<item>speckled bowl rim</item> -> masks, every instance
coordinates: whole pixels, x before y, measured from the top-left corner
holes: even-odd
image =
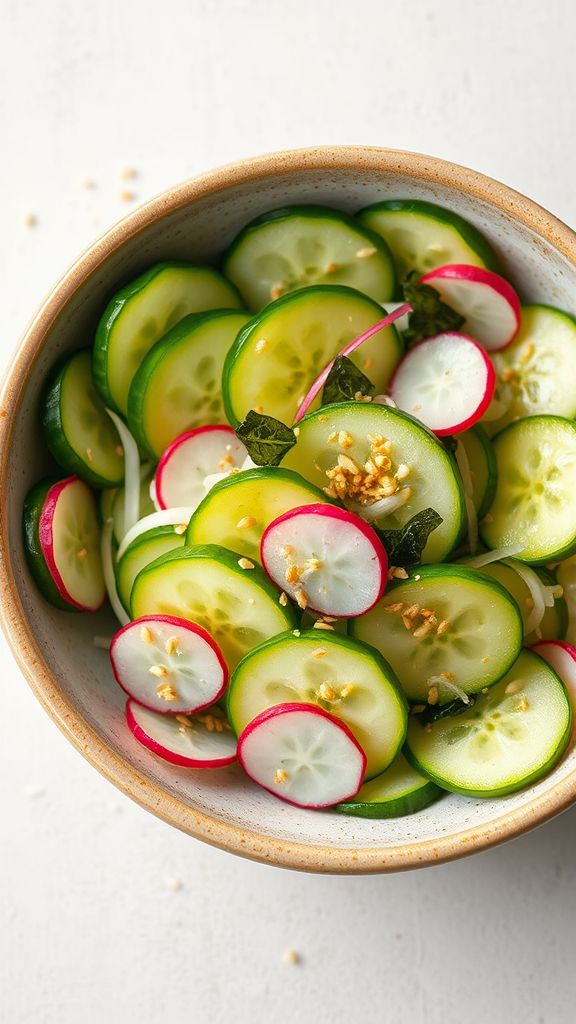
[[[280,840],[240,828],[194,810],[149,780],[99,737],[59,687],[57,679],[48,667],[25,614],[16,587],[9,548],[7,502],[0,507],[0,621],[18,664],[40,703],[71,743],[95,768],[135,802],[188,834],[220,848],[254,860],[305,871],[354,874],[389,872],[444,862],[484,849],[519,835],[568,808],[576,799],[576,769],[550,792],[534,797],[519,807],[482,826],[434,839],[385,848],[338,848]],[[445,185],[490,203],[541,236],[576,266],[576,233],[540,206],[499,182],[467,168],[421,154],[371,147],[340,146],[280,152],[242,161],[198,176],[161,194],[120,221],[88,248],[56,284],[27,328],[6,375],[0,397],[0,493],[6,494],[9,456],[15,422],[27,382],[46,335],[73,295],[119,247],[158,219],[197,200],[234,186],[300,170],[340,170],[402,174],[410,178]]]

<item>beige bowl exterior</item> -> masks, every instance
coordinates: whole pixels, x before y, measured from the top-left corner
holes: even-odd
[[[524,299],[571,308],[576,294],[576,236],[570,229],[534,203],[505,186],[465,168],[422,155],[376,148],[331,147],[272,154],[219,169],[167,191],[117,224],[82,255],[51,292],[27,330],[5,379],[0,407],[0,605],[3,628],[22,671],[45,709],[74,746],[119,789],[161,818],[193,836],[224,849],[260,861],[303,870],[340,873],[387,872],[446,861],[482,849],[522,833],[570,806],[576,798],[576,754],[573,748],[550,776],[523,792],[493,802],[450,796],[414,816],[390,821],[369,821],[291,808],[249,784],[235,767],[204,773],[170,767],[137,745],[123,722],[123,696],[112,680],[106,652],[93,647],[92,635],[114,632],[109,613],[85,617],[55,611],[37,594],[23,559],[20,522],[23,497],[30,486],[53,469],[44,449],[38,425],[39,398],[47,372],[62,353],[91,343],[100,311],[113,291],[158,259],[181,258],[201,262],[214,259],[249,219],[270,209],[295,202],[322,203],[353,211],[380,199],[416,197],[438,202],[462,214],[484,232],[497,249]]]

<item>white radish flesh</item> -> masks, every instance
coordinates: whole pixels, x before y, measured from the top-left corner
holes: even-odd
[[[439,267],[423,276],[420,281],[429,285],[439,292],[441,298],[465,319],[464,330],[480,343],[488,351],[497,351],[509,345],[519,329],[521,313],[520,301],[511,285],[499,275],[483,268],[460,264]]]
[[[211,637],[203,628],[178,617],[177,616],[146,616],[129,623],[114,636],[110,650],[111,662],[116,681],[132,698],[144,706],[161,713],[192,713],[210,705],[219,699],[226,687],[228,679],[228,669],[219,648]]]
[[[356,794],[362,782],[366,766],[366,756],[346,725],[321,709],[307,704],[289,703],[277,705],[263,712],[247,725],[238,740],[238,758],[243,769],[253,781],[279,798],[298,806],[316,808],[329,807]]]
[[[566,687],[573,705],[576,706],[576,648],[570,644],[562,641],[539,641],[531,649],[548,663],[556,672]]]
[[[329,505],[308,505],[293,509],[273,521],[264,532],[261,543],[261,560],[270,578],[303,608],[308,608],[324,615],[346,617],[360,615],[370,609],[383,595],[387,577],[387,558],[385,550],[375,531],[357,515]]]
[[[182,767],[207,769],[230,765],[236,758],[236,739],[222,713],[217,708],[191,716],[179,715],[163,715],[142,706],[130,699],[126,706],[126,717],[128,725],[137,740],[149,750],[166,761]]]
[[[106,594],[99,547],[100,537],[94,495],[88,486],[77,477],[72,476],[53,485],[48,491],[41,510],[38,525],[38,537],[44,560],[61,597],[69,604],[81,611],[96,611],[104,602]]]
[[[399,408],[415,416],[438,435],[454,434],[467,430],[480,418],[488,407],[494,393],[495,381],[494,368],[483,350],[472,338],[454,333],[445,333],[426,340],[408,352],[395,371],[390,387],[391,395]]]
[[[193,510],[205,496],[204,479],[210,475],[242,468],[247,455],[246,449],[230,426],[223,425],[201,427],[182,434],[165,451],[158,466],[155,477],[155,499],[159,508],[164,509],[177,506],[190,506]]]

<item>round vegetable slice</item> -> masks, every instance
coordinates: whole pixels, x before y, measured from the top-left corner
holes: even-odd
[[[576,700],[576,648],[571,644],[560,641],[543,641],[537,643],[532,647],[533,651],[547,662],[557,674],[564,684],[570,697],[573,707]]]
[[[296,206],[277,210],[259,217],[246,226],[232,244],[224,262],[224,272],[238,288],[248,308],[256,312],[272,300],[305,286],[320,284],[352,286],[381,303],[393,296],[395,283],[395,274],[390,252],[380,236],[362,227],[352,218],[335,210],[319,206]]]
[[[156,264],[120,290],[110,301],[98,325],[93,352],[93,371],[95,384],[107,404],[122,414],[127,414],[128,394],[132,379],[146,353],[171,327],[188,314],[209,309],[237,308],[241,306],[240,298],[233,285],[214,269],[190,265],[184,262],[173,261]]]
[[[576,374],[565,371],[576,364],[576,319],[560,310],[542,304],[522,307],[520,329],[511,345],[501,352],[494,354],[497,383],[494,399],[484,418],[484,424],[491,433],[498,432],[515,419],[538,414],[553,414],[572,418],[576,416]]]
[[[77,477],[73,476],[56,483],[45,481],[35,486],[28,494],[24,506],[23,519],[25,550],[29,566],[39,588],[49,602],[64,610],[95,611],[104,603],[106,595],[100,556],[100,532],[95,498],[88,486]]]
[[[405,736],[407,716],[406,702],[394,672],[378,652],[365,645],[331,631],[312,629],[297,634],[288,633],[272,638],[245,657],[233,673],[228,692],[228,718],[237,735],[259,714],[268,708],[287,702],[297,702],[320,707],[347,724],[367,756],[367,776],[372,777],[382,772],[393,760],[401,748]]]
[[[353,796],[361,785],[366,765],[365,754],[349,729],[341,722],[320,708],[300,703],[284,703],[264,711],[248,724],[238,739],[238,759],[244,771],[255,783],[286,802],[300,807],[319,808],[329,807]]]
[[[267,526],[280,515],[294,507],[322,503],[329,505],[329,499],[318,489],[298,474],[278,467],[261,467],[231,475],[212,487],[193,514],[188,527],[186,544],[218,543],[251,558],[260,559],[260,538]]]
[[[115,678],[128,695],[142,705],[160,713],[172,713],[189,714],[210,706],[221,697],[228,683],[228,670],[222,654],[214,640],[202,627],[178,617],[159,615],[142,617],[127,624],[114,635],[110,649],[110,658]]]
[[[300,422],[297,443],[285,456],[282,466],[297,471],[317,486],[327,488],[327,496],[340,498],[350,510],[386,529],[399,529],[423,509],[432,508],[442,517],[442,523],[430,534],[423,553],[424,562],[443,560],[456,545],[464,530],[466,519],[461,483],[454,461],[444,446],[419,422],[399,410],[373,403],[345,402],[328,406],[307,416]]]
[[[43,410],[43,428],[47,444],[56,461],[67,471],[78,475],[89,483],[98,487],[110,487],[122,483],[124,478],[124,463],[123,450],[118,433],[106,411],[104,404],[93,384],[91,368],[91,354],[89,350],[83,350],[70,356],[59,368],[49,385]]]
[[[229,425],[200,426],[177,437],[162,455],[155,476],[155,493],[159,509],[183,506],[196,507],[207,493],[203,481],[209,475],[241,468],[247,454],[246,448]]]
[[[456,434],[465,431],[481,418],[492,400],[495,384],[495,373],[491,362],[481,347],[473,339],[461,334],[445,333],[425,340],[406,354],[396,369],[390,385],[390,394],[399,408],[414,415],[438,435]]]
[[[235,426],[251,409],[271,415],[286,423],[292,422],[298,410],[298,403],[323,368],[351,341],[382,319],[382,307],[367,296],[347,287],[318,285],[302,289],[269,305],[240,331],[225,360],[222,383],[227,418]],[[384,328],[367,341],[350,358],[367,373],[378,392],[383,392],[402,353],[402,343],[392,324]]]
[[[498,581],[510,594],[516,602],[522,616],[524,628],[524,644],[529,646],[536,643],[539,638],[551,640],[563,638],[566,632],[568,615],[565,599],[560,594],[562,588],[557,586],[555,576],[542,567],[529,567],[512,559],[507,558],[505,562],[497,560],[481,566],[480,571]],[[462,564],[467,565],[470,559],[463,559]],[[534,594],[536,593],[539,609],[536,605]],[[532,585],[528,586],[527,578]]]
[[[495,496],[488,513],[479,526],[482,538],[487,547],[497,549],[517,544],[520,548],[515,557],[523,561],[538,563],[552,562],[570,555],[576,548],[576,518],[574,514],[573,496],[576,491],[576,423],[559,417],[542,415],[530,417],[512,423],[493,440],[498,469],[498,482]]]
[[[414,199],[395,199],[376,203],[360,211],[357,218],[362,224],[379,234],[389,246],[395,262],[399,278],[403,279],[410,271],[417,271],[421,274],[441,265],[452,263],[464,263],[497,270],[497,257],[483,235],[470,223],[453,211],[426,201]]]
[[[292,509],[276,519],[266,529],[261,540],[261,561],[271,579],[304,609],[308,607],[321,614],[342,617],[361,615],[374,605],[383,594],[386,584],[388,565],[385,550],[375,531],[359,517],[342,509],[325,505],[311,505]]]
[[[120,555],[116,568],[116,578],[119,597],[126,610],[130,611],[130,599],[133,582],[141,569],[169,551],[184,545],[185,538],[182,534],[177,532],[173,526],[167,525],[150,529],[141,534],[128,544]]]
[[[416,716],[411,717],[405,751],[412,764],[442,787],[450,791],[478,797],[495,797],[516,791],[537,780],[555,765],[565,750],[570,734],[572,714],[567,692],[559,678],[543,659],[528,651],[523,650],[513,667],[488,693],[480,695],[471,707],[456,717],[445,717],[423,726]]]
[[[259,566],[231,551],[216,545],[198,546],[174,550],[142,569],[136,578],[131,592],[131,607],[133,619],[152,614],[174,615],[196,623],[208,631],[221,649],[227,664],[233,668],[244,655],[270,637],[297,624],[291,607],[280,605],[278,593]]]
[[[225,356],[240,330],[250,320],[247,315],[238,311],[223,309],[184,317],[155,344],[143,359],[132,380],[128,400],[128,419],[131,429],[139,443],[157,458],[161,456],[167,446],[186,430],[209,424],[220,423],[225,419],[221,391],[221,378]]]
[[[511,343],[520,326],[521,312],[520,302],[516,293],[507,280],[492,271],[470,265],[460,264],[452,264],[439,267],[422,276],[421,282],[429,285],[439,292],[441,298],[465,319],[464,329],[488,351],[496,351],[504,348]]]
[[[378,649],[387,659],[398,676],[409,700],[414,702],[446,703],[459,696],[475,693],[496,682],[513,664],[521,648],[523,636],[522,620],[516,603],[499,583],[478,571],[452,565],[416,566],[408,572],[408,579],[395,581],[380,603],[366,615],[352,621],[350,627],[352,635]]]
[[[112,503],[111,514],[113,521],[113,531],[115,540],[120,544],[123,540],[125,536],[125,531],[124,527],[125,519],[125,488],[122,487],[116,490]],[[140,484],[139,505],[139,519],[149,515],[155,511],[155,507],[150,494],[150,490],[152,479],[152,470],[148,468],[143,473]]]
[[[423,809],[442,795],[442,790],[434,783],[411,766],[403,754],[399,754],[392,765],[383,773],[371,781],[364,783],[353,798],[336,806],[336,810],[345,814],[364,818],[379,819],[399,817],[409,815]]]
[[[224,716],[217,707],[193,716],[161,714],[145,707],[130,699],[126,705],[126,721],[135,738],[150,751],[169,763],[183,767],[205,769],[222,767],[235,762],[237,745],[236,740]]]
[[[497,475],[497,468],[495,456],[491,442],[481,426],[477,424],[459,435],[458,441],[463,446],[469,469],[471,481],[471,495],[477,515],[480,519],[486,514],[495,494]]]

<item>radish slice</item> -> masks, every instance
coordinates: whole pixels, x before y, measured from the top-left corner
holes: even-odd
[[[318,707],[302,703],[284,703],[265,710],[249,723],[238,739],[238,759],[246,774],[260,786],[286,802],[302,807],[317,808],[329,807],[356,794],[363,780],[366,767],[366,755],[346,725]]]
[[[145,707],[161,713],[177,713],[188,714],[209,706],[220,698],[228,683],[228,669],[219,647],[205,629],[189,621],[170,615],[150,615],[132,621],[115,634],[110,649],[112,668],[117,682],[132,698]]]
[[[126,705],[126,717],[128,725],[137,740],[156,755],[175,765],[191,768],[216,768],[231,764],[236,758],[237,743],[229,724],[218,707],[190,717],[183,715],[163,715],[144,707],[130,699]]]
[[[41,550],[48,569],[60,595],[67,603],[81,611],[95,611],[100,608],[106,597],[106,593],[100,553],[100,533],[98,525],[96,504],[93,493],[87,485],[75,475],[53,485],[48,491],[41,510],[38,522],[38,537]]]
[[[330,505],[313,504],[295,508],[276,518],[265,530],[261,543],[261,561],[270,578],[297,602],[301,609],[308,608],[322,615],[349,617],[363,614],[378,602],[385,589],[388,566],[386,552],[375,531],[357,515]]]
[[[491,402],[495,386],[495,373],[492,363],[480,345],[470,337],[455,333],[444,333],[423,341],[406,354],[395,371],[390,387],[391,395],[399,408],[414,415],[439,436],[463,432],[479,420]]]
[[[568,690],[572,702],[576,705],[576,648],[570,644],[562,641],[540,641],[532,646],[532,650],[546,661],[556,672]]]
[[[247,454],[246,448],[229,425],[202,426],[182,434],[168,446],[159,463],[154,480],[155,492],[155,501],[161,510],[175,506],[189,506],[195,509],[205,495],[204,479],[209,475],[241,468]]]
[[[404,303],[397,306],[386,317],[379,321],[346,345],[342,349],[324,368],[315,380],[300,404],[294,422],[298,423],[304,416],[323,387],[335,361],[340,356],[349,356],[367,340],[384,328],[399,320],[412,310],[411,304]]]
[[[510,284],[498,274],[483,268],[462,264],[440,266],[419,279],[437,290],[444,301],[465,318],[465,330],[488,351],[498,351],[511,343],[520,326],[521,310],[519,298]]]

